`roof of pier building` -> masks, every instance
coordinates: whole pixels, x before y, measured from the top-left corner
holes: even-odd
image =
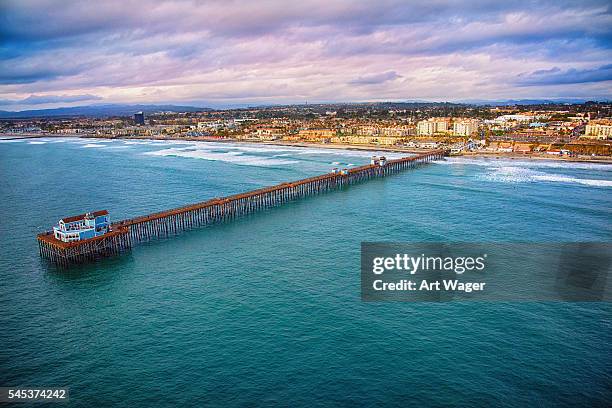
[[[67,217],[60,219],[60,222],[67,223],[69,223],[85,219],[85,218],[88,213],[84,213],[79,215]],[[95,217],[104,216],[109,214],[107,210],[100,210],[90,213]]]

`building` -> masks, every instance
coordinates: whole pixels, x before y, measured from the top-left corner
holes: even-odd
[[[513,146],[513,152],[527,154],[532,152],[533,148],[533,144],[529,143],[521,142],[515,142]]]
[[[110,220],[108,211],[102,210],[65,218],[59,220],[58,226],[53,227],[54,238],[64,242],[73,242],[96,237],[107,233],[110,229]]]
[[[197,129],[201,131],[206,131],[210,130],[217,131],[223,129],[232,129],[236,127],[235,122],[231,121],[209,121],[205,122],[197,122]]]
[[[513,142],[512,142],[506,141],[508,142],[491,142],[487,149],[496,152],[512,152],[513,150]]]
[[[612,138],[612,120],[603,120],[597,122],[593,121],[586,125],[585,130],[585,134],[581,137],[585,138],[592,139],[604,140]]]
[[[491,130],[505,130],[514,128],[533,121],[537,119],[537,117],[533,115],[525,114],[508,114],[506,115],[501,115],[494,119],[490,120],[485,120],[484,123],[489,126]]]
[[[417,127],[417,135],[426,136],[430,136],[439,133],[444,133],[448,131],[448,120],[444,119],[436,118],[432,118],[425,121],[418,122]]]
[[[282,138],[285,133],[282,128],[266,127],[258,128],[254,131],[254,136],[261,140],[276,140]]]
[[[475,133],[478,129],[478,123],[473,120],[461,120],[453,122],[453,134],[457,136],[470,136]]]
[[[349,135],[346,135],[334,137],[330,139],[331,143],[342,144],[374,144],[377,139],[373,136],[364,136],[347,134]]]
[[[405,143],[405,147],[411,148],[426,149],[434,149],[439,147],[440,145],[438,142],[434,141],[411,141],[407,143]]]
[[[373,125],[363,125],[356,128],[354,133],[355,133],[360,136],[371,136],[378,135],[379,133],[379,129],[377,126]]]
[[[378,133],[380,136],[391,137],[406,137],[411,135],[414,131],[414,126],[401,125],[395,126],[381,127]]]
[[[529,122],[535,119],[535,115],[525,114],[506,114],[508,115],[503,115],[496,118],[495,121],[500,122],[517,122],[522,123]]]
[[[135,124],[141,126],[145,125],[145,121],[144,114],[143,112],[139,112],[134,114],[134,120]]]
[[[383,145],[395,145],[402,144],[400,143],[404,140],[402,137],[388,136],[378,136],[376,140],[378,144]]]
[[[299,130],[298,135],[303,140],[310,141],[319,141],[330,140],[336,135],[336,131],[333,129],[327,129],[322,128],[318,129],[305,129]]]

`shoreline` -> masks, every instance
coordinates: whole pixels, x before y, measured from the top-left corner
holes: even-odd
[[[554,156],[543,154],[526,154],[502,152],[498,153],[494,152],[479,152],[469,152],[448,156],[455,158],[489,158],[519,160],[545,160],[575,162],[581,162],[607,164],[612,164],[612,157],[603,157],[599,158],[587,157],[566,157]],[[362,145],[330,144],[322,144],[298,142],[294,143],[288,142],[274,143],[276,142],[246,142],[249,143],[254,143],[270,145],[297,147],[320,148],[327,148],[344,150],[371,151],[384,151],[401,153],[420,154],[432,149],[413,149],[394,147],[386,147],[374,145]]]
[[[374,145],[325,144],[302,142],[274,141],[267,141],[203,138],[194,137],[186,138],[158,137],[137,137],[113,138],[95,135],[97,136],[79,136],[82,138],[89,138],[131,140],[158,140],[189,141],[223,143],[250,144],[307,148],[316,148],[346,150],[361,151],[379,151],[399,153],[420,154],[433,149],[411,149],[405,148]],[[562,157],[543,154],[525,154],[506,152],[475,152],[448,156],[455,158],[484,158],[518,160],[548,160],[553,161],[604,164],[608,164],[612,165],[612,157],[606,157],[602,156],[598,158],[588,157]]]
[[[414,149],[388,146],[372,145],[328,144],[301,142],[222,139],[199,137],[111,137],[100,135],[69,135],[61,134],[29,135],[25,134],[10,139],[27,139],[51,137],[85,138],[94,139],[127,140],[179,141],[188,142],[209,142],[220,143],[253,144],[273,146],[280,146],[304,148],[316,148],[361,151],[374,151],[399,153],[418,154],[426,152],[432,149]],[[541,154],[527,154],[508,152],[491,152],[477,151],[475,152],[467,152],[449,156],[455,158],[482,158],[497,159],[520,160],[546,160],[558,162],[571,162],[605,164],[612,164],[612,157],[602,156],[592,157],[588,156],[576,157],[562,157],[554,155]]]

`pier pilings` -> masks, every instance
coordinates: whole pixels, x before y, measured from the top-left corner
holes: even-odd
[[[60,266],[66,266],[95,260],[99,258],[119,254],[130,249],[132,245],[132,240],[127,228],[118,227],[105,234],[97,237],[75,242],[64,242],[55,238],[52,231],[45,232],[37,236],[41,256]]]
[[[117,254],[131,248],[132,244],[156,238],[174,235],[183,231],[235,218],[261,210],[281,205],[286,202],[339,189],[345,186],[397,173],[401,171],[414,168],[426,163],[443,158],[447,154],[442,149],[417,155],[388,161],[383,164],[369,164],[338,173],[329,173],[292,182],[284,183],[222,198],[217,198],[186,206],[120,221],[111,225],[111,232],[95,238],[68,243],[56,239],[51,232],[38,235],[40,255],[59,265],[67,265],[94,260],[100,257]]]

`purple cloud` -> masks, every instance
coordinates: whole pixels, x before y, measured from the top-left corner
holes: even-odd
[[[591,69],[577,69],[573,68],[565,70],[561,70],[557,67],[547,70],[538,70],[528,74],[523,74],[519,75],[518,84],[527,86],[540,85],[580,84],[584,83],[597,82],[612,81],[612,64],[608,64],[603,66]]]
[[[541,1],[517,0],[510,3],[488,0],[470,2],[446,1],[423,2],[392,0],[369,2],[306,0],[291,4],[278,0],[260,2],[169,0],[163,2],[139,0],[110,0],[93,4],[82,0],[65,0],[60,7],[52,0],[4,0],[0,8],[0,99],[18,101],[25,106],[30,95],[97,95],[110,102],[162,102],[205,101],[213,103],[283,103],[308,101],[356,101],[404,99],[424,99],[509,98],[560,96],[610,97],[605,66],[612,60],[612,18],[608,0],[568,1]],[[48,99],[45,104],[79,103]],[[559,72],[543,72],[555,66]]]
[[[84,95],[31,95],[25,98],[17,100],[0,100],[0,106],[5,105],[39,105],[43,104],[66,103],[103,100],[104,99],[96,95],[86,94]]]
[[[394,80],[403,77],[394,71],[388,71],[381,73],[375,74],[371,74],[360,76],[353,80],[348,83],[352,84],[359,85],[364,85],[381,84],[385,82]]]

